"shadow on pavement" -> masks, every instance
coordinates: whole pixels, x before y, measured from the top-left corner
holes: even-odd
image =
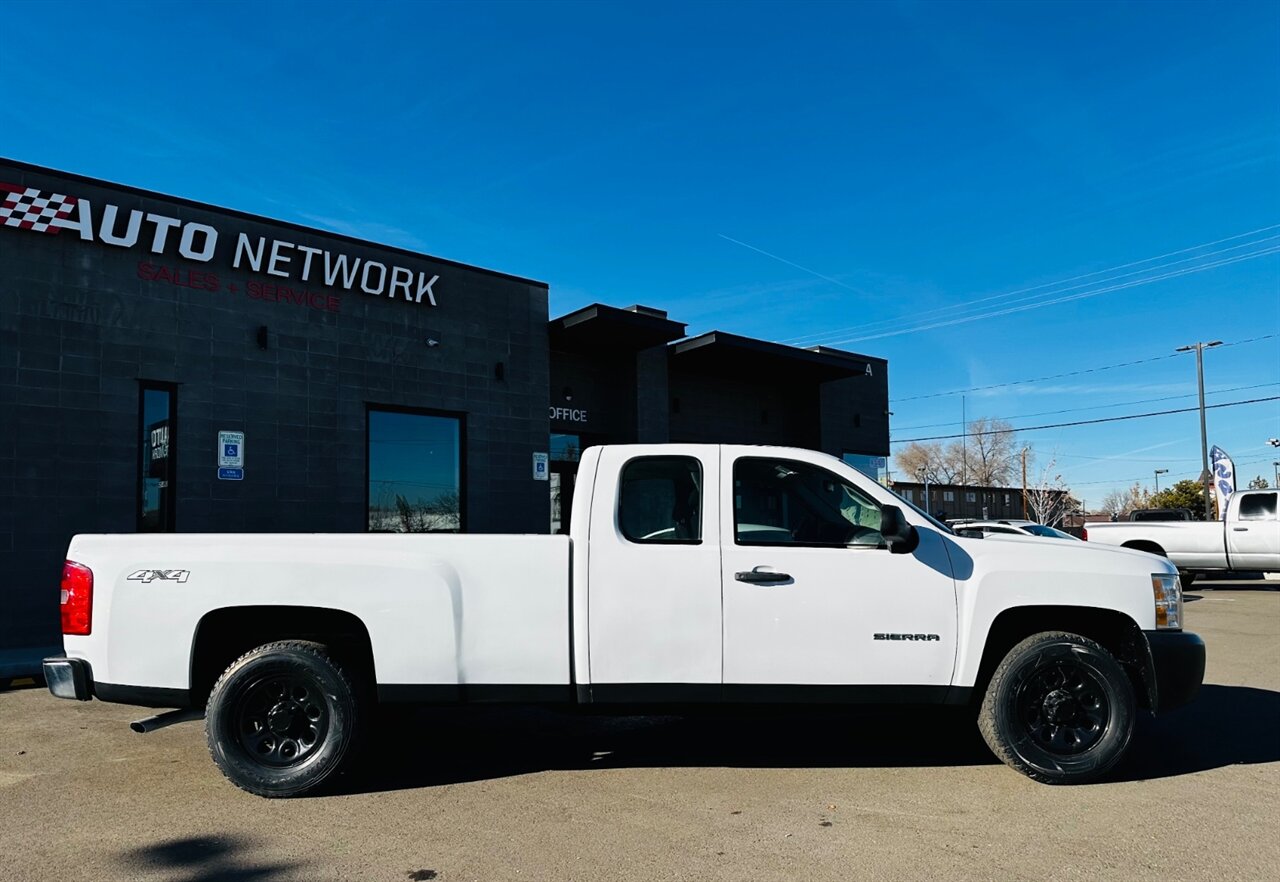
[[[133,873],[154,873],[183,882],[278,882],[299,878],[295,873],[299,868],[288,864],[256,862],[247,855],[255,846],[251,841],[235,837],[187,837],[168,840],[128,850],[121,855],[120,862]]]
[[[1202,687],[1196,699],[1187,706],[1141,722],[1128,756],[1112,780],[1138,780],[1178,776],[1238,764],[1256,764],[1280,761],[1280,692],[1249,687],[1209,684]]]
[[[807,713],[794,709],[768,713],[740,713],[709,716],[640,716],[618,717],[570,715],[533,708],[480,708],[476,709],[396,709],[382,724],[363,753],[370,758],[341,792],[375,792],[484,780],[550,770],[663,767],[822,768],[901,766],[959,766],[996,763],[982,741],[971,714],[960,711]]]
[[[493,779],[543,771],[657,767],[816,768],[971,766],[997,763],[979,735],[972,713],[950,709],[911,711],[869,711],[817,714],[791,709],[768,713],[739,713],[710,716],[580,716],[536,708],[397,709],[389,714],[364,750],[367,761],[339,792],[378,792]],[[1239,686],[1205,685],[1193,704],[1157,717],[1141,716],[1129,756],[1107,782],[1173,777],[1232,765],[1280,762],[1280,692]]]

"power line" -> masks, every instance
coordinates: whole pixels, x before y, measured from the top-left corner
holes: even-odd
[[[1054,415],[1141,404],[1197,397],[1195,393],[1177,395],[1112,403],[1108,404],[1016,415],[984,418],[990,420],[1006,420],[1023,419],[1041,416]],[[1270,387],[1280,385],[1276,382],[1272,382],[1215,390],[1205,394],[1213,395]],[[940,423],[895,427],[895,431],[902,431],[958,425],[963,425],[960,421],[952,420]],[[977,433],[980,434],[997,434],[998,432]]]
[[[1110,275],[1104,278],[1065,287],[1058,287],[1076,279],[1109,274],[1113,270],[1106,270],[1015,291],[948,305],[912,314],[910,318],[884,319],[846,328],[831,330],[793,339],[809,341],[802,345],[812,345],[819,342],[837,342],[841,334],[852,332],[864,333],[875,330],[879,336],[892,336],[891,333],[878,333],[909,326],[924,320],[942,319],[948,313],[956,313],[956,323],[960,323],[959,314],[996,307],[1002,310],[1016,303],[1026,303],[1086,289],[1096,289],[1067,299],[1077,299],[1202,270],[1272,252],[1267,250],[1217,261],[1204,262],[1208,258],[1245,248],[1250,248],[1280,239],[1280,234],[1267,237],[1178,260],[1125,273]],[[1130,277],[1164,271],[1185,263],[1198,264],[1161,276],[1156,276],[1109,288],[1097,289],[1099,285],[1106,285]],[[1023,311],[1064,300],[1047,300],[1042,303],[1014,309],[1011,311]],[[1056,290],[1045,290],[1030,296],[1009,299],[1028,292],[1056,287]],[[1007,300],[1001,304],[979,305],[992,300]],[[1139,261],[1112,269],[1119,269],[1148,261]],[[874,335],[852,339],[875,339]],[[964,320],[976,320],[978,316],[970,316]]]
[[[1187,353],[1172,352],[1168,354],[1121,363],[1076,370],[1058,374],[948,391],[895,399],[891,402],[895,405],[911,401],[930,399],[965,393],[989,390],[1084,375],[1176,358]],[[1280,332],[1222,344],[1224,346],[1234,346],[1252,343],[1280,337]]]
[[[1280,224],[1274,224],[1243,233],[1180,249],[1157,256],[1134,261],[1100,270],[1071,277],[1053,282],[1045,283],[1004,293],[966,301],[966,303],[937,308],[917,314],[916,318],[926,315],[943,312],[959,308],[968,308],[976,304],[992,301],[1066,284],[1095,276],[1104,275],[1146,263],[1150,263],[1189,252],[1274,230],[1280,228]],[[836,336],[851,331],[863,329],[868,326],[859,325],[795,337],[780,342],[796,345],[801,341]],[[795,264],[790,264],[829,281],[835,281],[813,271]],[[896,320],[888,319],[870,323],[871,326],[882,324],[891,324]],[[1208,255],[1200,255],[1194,258],[1190,258],[1175,262],[1169,266],[1188,260],[1200,259]],[[791,263],[766,252],[760,251],[768,256]],[[1233,248],[1248,247],[1251,243],[1247,243]],[[746,245],[735,240],[729,239],[737,244]],[[1276,238],[1272,236],[1257,242]],[[761,251],[751,246],[745,246],[754,250]],[[1154,266],[1146,271],[1159,268]],[[802,345],[813,345],[811,342]],[[722,238],[730,238],[721,234]]]
[[[1008,431],[1015,433],[1114,422],[1199,411],[1198,406],[1169,410],[1101,418],[1063,423],[1014,428]],[[1215,409],[1280,400],[1280,395],[1261,398],[1207,405],[1205,409]],[[933,436],[896,440],[889,443],[896,444],[935,440],[948,440],[966,437],[966,433],[938,436]]]
[[[1009,307],[982,314],[952,319],[919,326],[887,331],[869,335],[829,341],[825,345],[833,346],[861,342],[963,324],[1032,310],[1100,295],[1225,266],[1273,254],[1280,253],[1280,246],[1275,246],[1238,256],[1121,284],[1039,302]]]

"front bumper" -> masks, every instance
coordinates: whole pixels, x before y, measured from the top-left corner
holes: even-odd
[[[87,701],[93,697],[93,680],[89,665],[85,660],[63,657],[51,657],[43,660],[43,673],[50,692],[56,697]]]
[[[1204,641],[1198,634],[1180,631],[1145,631],[1144,635],[1150,648],[1151,670],[1155,693],[1152,710],[1162,712],[1182,706],[1194,699],[1203,681],[1206,655]]]

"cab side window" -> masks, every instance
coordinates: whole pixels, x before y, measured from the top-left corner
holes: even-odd
[[[877,546],[881,544],[881,510],[877,503],[851,483],[822,468],[797,461],[744,457],[736,462],[734,468],[734,501],[735,539],[738,545],[770,545]]]
[[[694,457],[639,457],[626,463],[621,471],[618,516],[619,529],[629,541],[637,543],[700,544],[702,528],[702,477],[700,463]]]
[[[1259,493],[1257,494],[1250,494],[1241,498],[1239,514],[1239,520],[1275,520],[1277,510],[1277,493]]]

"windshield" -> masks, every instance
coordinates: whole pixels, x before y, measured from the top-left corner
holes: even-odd
[[[1045,537],[1065,539],[1075,539],[1075,537],[1065,532],[1046,526],[1037,524],[1023,525],[1024,530],[1035,535]]]

